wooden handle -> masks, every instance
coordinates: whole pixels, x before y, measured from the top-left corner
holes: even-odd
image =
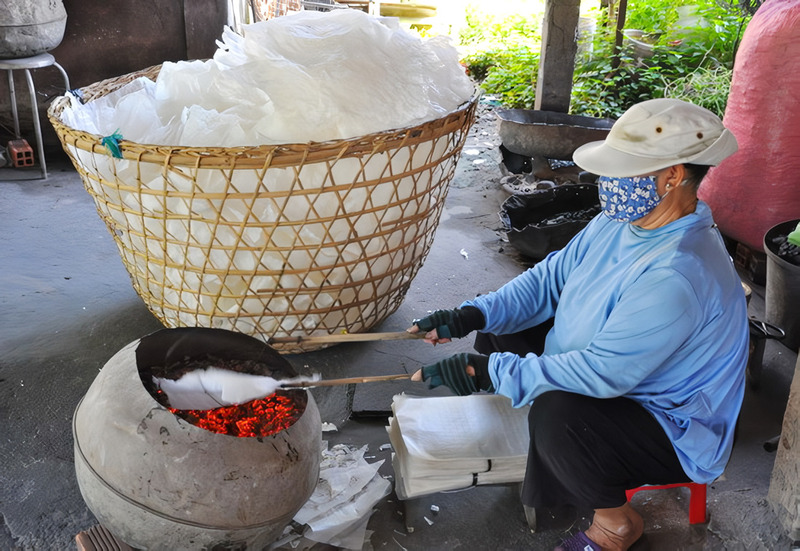
[[[410,333],[404,331],[399,332],[369,333],[347,333],[326,335],[310,336],[284,337],[272,337],[267,340],[267,344],[303,344],[301,343],[316,344],[354,342],[382,341],[395,340],[418,339],[424,338],[426,332]]]
[[[360,383],[375,382],[410,379],[413,374],[396,374],[394,375],[355,377],[314,381],[306,381],[287,384],[281,387],[285,389],[296,388],[303,388],[327,386],[333,386]]]

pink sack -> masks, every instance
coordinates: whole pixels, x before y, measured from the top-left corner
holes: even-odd
[[[764,234],[772,227],[782,222],[800,217],[800,77],[800,3],[796,0],[767,0],[755,14],[745,32],[736,57],[731,87],[723,123],[736,135],[739,146],[738,152],[710,171],[699,190],[699,196],[711,206],[715,220],[723,234],[755,250],[762,251]]]

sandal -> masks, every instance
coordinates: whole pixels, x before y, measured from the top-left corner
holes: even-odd
[[[581,531],[561,542],[562,543],[553,550],[555,551],[601,551],[601,547],[586,536],[585,532]]]

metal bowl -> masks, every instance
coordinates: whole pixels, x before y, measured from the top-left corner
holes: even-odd
[[[503,146],[514,153],[531,157],[543,157],[551,159],[571,160],[575,149],[586,143],[605,139],[614,121],[610,119],[596,118],[549,111],[518,109],[500,109],[496,111],[499,123],[498,130]]]

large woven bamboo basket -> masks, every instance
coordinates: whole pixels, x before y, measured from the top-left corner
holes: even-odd
[[[194,326],[231,329],[261,338],[310,336],[367,331],[396,310],[428,253],[462,146],[475,116],[476,98],[445,117],[412,127],[390,130],[351,139],[296,144],[217,148],[150,145],[121,140],[122,158],[113,158],[98,136],[68,127],[59,119],[68,99],[62,96],[53,102],[47,114],[116,243],[135,290],[158,319],[168,327]],[[99,82],[82,89],[84,102],[96,99],[143,75],[155,80],[160,65],[139,72]],[[303,352],[320,346],[306,345],[274,345],[282,352]]]

